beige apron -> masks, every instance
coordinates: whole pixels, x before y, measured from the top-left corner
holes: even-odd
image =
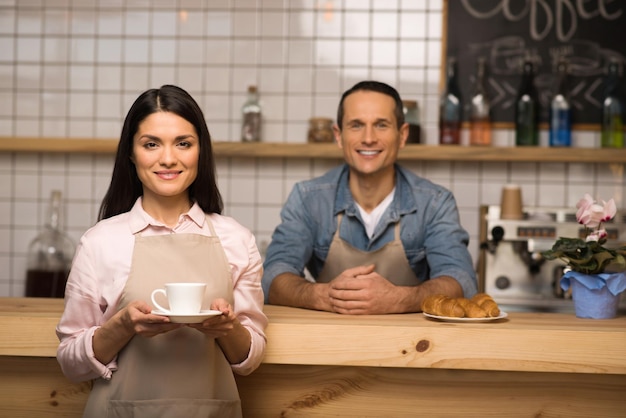
[[[400,237],[400,222],[396,223],[394,229],[394,240],[374,251],[362,251],[349,244],[338,235],[343,215],[339,214],[337,218],[337,228],[330,246],[328,254],[321,272],[317,278],[317,282],[328,283],[337,277],[346,269],[364,265],[375,264],[375,271],[395,285],[404,286],[415,286],[421,283],[408,262]]]
[[[84,418],[104,417],[121,418],[242,417],[238,391],[230,365],[216,342],[195,329],[184,327],[150,338],[134,336],[118,355],[118,370],[114,372],[111,380],[96,379],[84,412]],[[118,310],[134,300],[150,301],[152,289],[163,287],[166,282],[207,282],[207,287],[202,309],[207,310],[215,298],[221,297],[233,303],[232,281],[228,261],[210,220],[206,217],[212,236],[205,236],[197,234],[173,234],[144,237],[136,235],[130,273],[119,303]]]

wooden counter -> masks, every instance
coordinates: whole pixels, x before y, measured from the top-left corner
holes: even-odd
[[[511,416],[624,417],[626,407],[626,316],[610,320],[587,320],[575,318],[572,314],[538,313],[510,313],[507,319],[489,323],[446,323],[429,320],[419,314],[372,316],[348,316],[267,305],[266,312],[270,321],[266,357],[262,366],[249,377],[237,377],[244,408],[248,417],[335,416]],[[54,330],[62,310],[62,300],[19,298],[0,298],[0,416],[23,417],[79,416],[89,391],[89,383],[73,384],[63,377],[55,358],[57,342]]]

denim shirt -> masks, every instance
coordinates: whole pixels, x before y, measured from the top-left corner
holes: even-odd
[[[392,202],[382,216],[371,239],[367,235],[363,221],[349,189],[349,167],[344,164],[317,178],[300,182],[295,185],[281,211],[281,224],[275,229],[266,256],[262,281],[266,302],[273,279],[280,274],[289,272],[303,277],[305,266],[315,279],[322,270],[337,224],[337,214],[345,212],[339,233],[341,238],[356,248],[365,251],[372,251],[380,248],[394,239],[394,224],[400,221],[401,239],[408,262],[420,281],[444,275],[454,277],[462,287],[465,297],[470,297],[477,292],[476,275],[468,249],[469,235],[460,224],[456,201],[450,191],[423,178],[396,164],[396,191]]]

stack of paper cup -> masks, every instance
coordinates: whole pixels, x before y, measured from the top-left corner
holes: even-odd
[[[507,184],[502,189],[500,209],[500,218],[505,219],[516,220],[523,219],[523,207],[522,202],[521,189],[519,185],[511,184]]]

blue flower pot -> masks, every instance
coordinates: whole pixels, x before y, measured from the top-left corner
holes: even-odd
[[[576,316],[580,318],[603,319],[608,319],[616,317],[618,311],[620,299],[620,294],[626,287],[626,274],[622,273],[611,274],[603,273],[592,275],[588,275],[571,271],[567,271],[561,280],[561,286],[564,291],[571,287],[575,311]]]
[[[608,319],[616,317],[620,298],[619,294],[614,296],[606,286],[599,289],[590,289],[580,282],[576,280],[571,280],[572,294],[576,316],[580,318],[603,319]]]

